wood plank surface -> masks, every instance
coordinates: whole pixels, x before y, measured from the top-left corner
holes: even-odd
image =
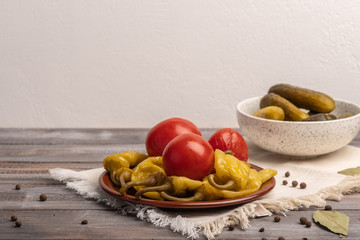
[[[0,239],[186,239],[186,236],[173,232],[168,228],[161,228],[140,220],[133,216],[123,216],[115,210],[91,200],[84,199],[71,190],[67,189],[63,184],[50,178],[47,170],[58,167],[79,170],[102,167],[102,159],[109,154],[129,150],[145,151],[144,142],[148,129],[0,129]],[[251,220],[251,227],[246,232],[237,227],[232,231],[226,229],[215,239],[261,239],[265,237],[270,240],[282,236],[286,239],[340,239],[337,235],[325,230],[314,223],[310,229],[299,224],[299,217],[304,216],[311,220],[312,214],[318,207],[289,212],[279,223],[275,223],[272,217],[259,218]],[[345,195],[341,202],[328,202],[335,209],[347,214],[350,218],[349,236],[345,239],[356,240],[360,239],[360,194]],[[16,215],[22,223],[22,227],[14,227],[14,222],[10,221],[11,215]],[[203,136],[208,138],[215,129],[202,129]],[[360,135],[349,144],[360,147]],[[40,201],[39,197],[43,192],[49,198],[44,202]],[[80,224],[83,219],[89,220],[87,225]],[[16,184],[22,185],[20,190],[15,189]],[[265,228],[265,232],[258,232],[261,227]]]

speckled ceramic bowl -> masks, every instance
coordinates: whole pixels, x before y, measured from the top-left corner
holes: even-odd
[[[335,151],[347,145],[358,133],[360,129],[360,106],[346,101],[335,99],[336,107],[332,113],[337,116],[345,112],[352,112],[354,116],[342,119],[328,121],[306,122],[280,121],[264,119],[252,116],[252,114],[258,110],[261,97],[254,97],[240,102],[237,106],[237,119],[241,131],[247,139],[263,149],[285,155],[298,156],[317,156]]]

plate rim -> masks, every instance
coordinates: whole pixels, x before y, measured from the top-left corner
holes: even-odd
[[[101,174],[98,181],[102,189],[108,194],[112,195],[112,196],[131,203],[140,204],[156,207],[163,208],[191,209],[216,208],[230,206],[234,205],[238,205],[252,201],[269,193],[276,185],[276,181],[274,177],[270,178],[269,180],[262,184],[259,190],[251,194],[246,195],[238,198],[226,199],[203,201],[186,202],[168,201],[158,200],[152,199],[142,198],[138,200],[132,195],[127,194],[123,196],[117,191],[114,185],[111,181],[109,176],[106,170]],[[256,169],[258,171],[264,169],[253,164],[250,164],[252,168]]]

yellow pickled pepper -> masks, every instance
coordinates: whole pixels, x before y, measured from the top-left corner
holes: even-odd
[[[226,190],[222,190],[223,196],[223,198],[235,198],[240,197],[251,194],[259,190],[262,184],[277,174],[277,171],[272,169],[265,169],[258,172],[258,171],[254,169],[250,169],[250,171],[248,181],[246,188],[236,191]]]
[[[215,174],[221,183],[229,182],[227,181],[232,180],[236,181],[237,189],[245,189],[248,180],[248,176],[250,171],[250,164],[246,162],[242,161],[238,159],[232,155],[226,154],[222,151],[216,148],[215,153],[215,158],[214,167],[216,172]]]
[[[119,178],[120,174],[125,170],[125,171],[129,171],[133,167],[137,165],[149,156],[146,155],[135,151],[125,151],[127,152],[118,153],[111,155],[107,156],[103,161],[103,166],[106,171],[110,173],[110,177],[113,183],[117,185],[120,185]],[[131,179],[126,179],[129,180]]]
[[[139,181],[147,179],[152,175],[150,174],[157,172],[161,172],[165,174],[165,172],[163,168],[162,157],[160,156],[156,156],[158,157],[149,157],[140,163],[134,168],[133,167],[133,172],[131,176],[131,181]],[[161,200],[162,198],[158,192],[147,192],[143,194],[146,195],[144,196],[154,199]],[[144,188],[143,186],[134,186],[135,190],[139,191],[140,190]]]
[[[172,195],[177,196],[184,196],[189,192],[191,192],[195,190],[202,185],[203,185],[203,182],[198,180],[193,180],[186,177],[180,176],[169,176],[168,179],[172,184],[173,188],[172,193]]]

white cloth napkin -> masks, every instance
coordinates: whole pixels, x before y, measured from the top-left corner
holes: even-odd
[[[250,219],[259,216],[270,215],[274,213],[283,213],[305,207],[316,206],[320,207],[325,205],[326,200],[333,200],[340,201],[343,194],[349,194],[353,192],[360,192],[360,176],[346,176],[336,173],[341,170],[360,166],[360,147],[347,146],[333,153],[313,158],[293,158],[272,153],[261,149],[249,142],[249,162],[263,168],[271,168],[278,171],[275,188],[269,193],[252,202],[238,206],[211,209],[206,211],[200,210],[185,211],[177,210],[165,210],[147,206],[130,204],[109,195],[102,190],[98,183],[99,176],[105,170],[101,168],[77,172],[72,170],[56,168],[50,170],[51,177],[65,183],[67,187],[75,190],[79,194],[86,198],[91,198],[117,209],[124,214],[134,214],[139,218],[161,227],[167,227],[188,237],[195,239],[204,234],[210,240],[223,231],[224,227],[235,224],[246,230],[250,225]],[[293,188],[291,183],[294,179],[299,183],[303,182],[307,185],[305,189],[300,189],[299,185]],[[283,180],[288,180],[287,186],[282,184]],[[288,178],[284,176],[287,171],[291,174]]]

